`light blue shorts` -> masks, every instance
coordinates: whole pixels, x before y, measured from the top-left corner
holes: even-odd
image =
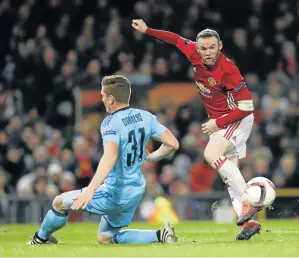
[[[104,231],[108,228],[120,229],[121,227],[128,226],[131,222],[134,216],[135,211],[142,199],[143,191],[135,197],[131,199],[121,200],[123,199],[116,198],[114,192],[110,191],[103,185],[98,188],[94,195],[92,200],[90,201],[85,210],[91,213],[95,214],[102,215],[101,224],[98,230]],[[84,192],[86,188],[82,188],[84,189],[62,193],[61,196],[65,209],[69,211],[71,210],[71,207],[74,202],[73,198],[79,195]]]

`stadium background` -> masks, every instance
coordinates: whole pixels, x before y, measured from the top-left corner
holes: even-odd
[[[241,162],[241,170],[246,180],[256,176],[265,176],[271,179],[278,188],[299,188],[298,138],[299,106],[298,46],[299,2],[278,0],[212,0],[185,0],[111,1],[107,0],[89,1],[36,0],[18,1],[3,0],[0,4],[0,23],[1,27],[0,60],[1,75],[0,90],[0,222],[29,222],[24,213],[31,211],[34,203],[50,204],[40,200],[51,199],[58,193],[85,186],[90,180],[102,154],[101,140],[98,131],[99,124],[106,115],[100,101],[100,80],[105,75],[117,73],[127,76],[132,81],[133,91],[131,105],[151,111],[180,139],[181,147],[176,154],[156,164],[144,163],[143,170],[148,182],[146,195],[140,213],[144,219],[153,205],[152,196],[165,196],[174,202],[177,213],[186,219],[206,219],[211,217],[210,204],[227,196],[222,193],[225,189],[219,177],[203,160],[203,150],[208,138],[201,133],[201,123],[207,119],[203,106],[197,97],[192,77],[191,67],[185,57],[173,47],[162,43],[134,31],[131,27],[131,18],[142,18],[150,27],[172,31],[191,39],[196,37],[197,32],[207,27],[217,29],[224,43],[224,53],[238,65],[254,97],[255,105],[255,125],[248,143],[248,157]],[[281,191],[283,196],[289,196],[289,207],[284,199],[273,216],[297,217],[294,211],[298,206],[296,190]],[[38,218],[47,210],[38,206]],[[81,215],[74,215],[71,220],[82,220]],[[156,143],[152,142],[148,148],[156,148]]]

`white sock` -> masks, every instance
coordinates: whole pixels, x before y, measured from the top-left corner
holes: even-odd
[[[238,217],[240,217],[240,216],[242,209],[243,206],[241,197],[237,195],[237,193],[229,186],[228,185],[227,189],[229,193],[232,203],[234,209]]]
[[[246,186],[246,183],[237,165],[223,156],[221,156],[215,161],[214,161],[212,166],[217,170],[227,186],[231,188],[235,191],[236,195],[240,197],[241,201],[244,201],[245,199],[244,191]]]

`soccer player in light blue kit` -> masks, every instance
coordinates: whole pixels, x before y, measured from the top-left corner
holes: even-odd
[[[146,183],[141,168],[144,161],[154,162],[164,158],[179,148],[179,142],[167,128],[158,122],[155,116],[146,111],[129,107],[129,102],[131,91],[130,81],[121,75],[105,76],[102,81],[102,99],[107,111],[110,115],[103,120],[101,127],[101,133],[103,140],[104,153],[100,161],[96,172],[88,187],[79,190],[63,193],[55,197],[52,208],[48,212],[43,221],[40,229],[28,243],[32,245],[37,244],[57,244],[57,240],[52,234],[66,224],[68,212],[72,210],[81,210],[96,214],[102,215],[98,231],[98,242],[104,244],[113,243],[117,244],[130,243],[142,244],[158,242],[167,243],[174,243],[179,242],[171,223],[165,222],[159,230],[121,230],[121,228],[130,224],[133,218],[136,208],[140,203],[145,190]],[[146,150],[146,145],[151,137],[163,143],[159,149],[151,153]]]

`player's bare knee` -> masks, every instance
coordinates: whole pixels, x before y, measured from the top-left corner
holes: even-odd
[[[107,235],[101,234],[98,233],[97,236],[98,242],[101,244],[111,244],[112,242],[112,237]]]
[[[219,156],[218,157],[216,152],[216,155],[211,151],[207,148],[204,151],[204,157],[207,162],[211,165],[213,164],[213,163]]]
[[[63,201],[60,195],[59,195],[55,197],[53,201],[53,205],[52,203],[54,209],[60,212],[62,212],[66,209],[65,208],[63,204]]]

